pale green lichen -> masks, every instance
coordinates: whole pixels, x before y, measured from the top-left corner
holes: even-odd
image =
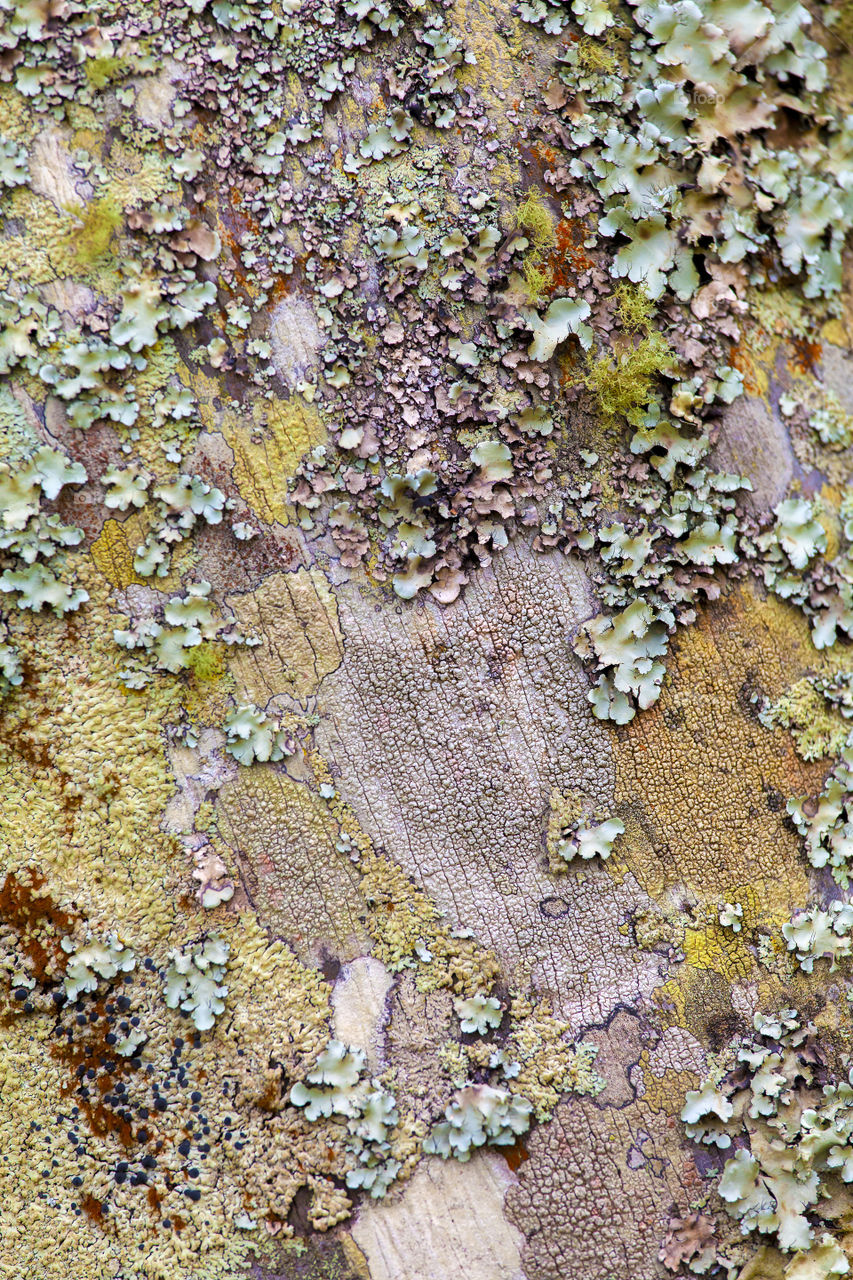
[[[844,889],[848,888],[853,867],[853,748],[845,746],[838,761],[827,778],[821,792],[816,799],[807,798],[791,799],[787,802],[787,810],[804,841],[806,854],[812,866],[819,868],[828,866],[834,879]]]
[[[464,999],[455,999],[454,1006],[463,1032],[484,1035],[501,1024],[502,1012],[500,1001],[496,998],[478,993],[477,995]]]
[[[391,1154],[390,1135],[400,1119],[395,1097],[374,1080],[369,1082],[361,1078],[365,1062],[365,1052],[331,1039],[303,1081],[297,1081],[290,1090],[290,1102],[304,1111],[305,1118],[311,1122],[340,1116],[348,1119],[347,1151],[355,1162],[346,1172],[347,1187],[367,1191],[372,1198],[382,1198],[395,1180],[402,1166],[400,1160]]]
[[[759,720],[766,728],[781,727],[791,732],[799,755],[806,761],[839,756],[853,733],[853,729],[847,722],[853,715],[853,680],[847,672],[833,677],[807,676],[797,682],[774,702],[766,702],[759,712]]]
[[[747,263],[756,281],[768,278],[762,256],[771,246],[779,262],[791,273],[802,273],[807,298],[829,294],[840,289],[839,249],[853,218],[849,196],[852,146],[850,123],[827,110],[828,88],[826,50],[806,34],[813,17],[802,5],[783,12],[761,3],[733,7],[724,0],[704,3],[609,5],[578,0],[573,9],[582,32],[609,41],[609,59],[587,68],[571,45],[557,65],[570,94],[581,80],[583,109],[567,114],[563,130],[573,177],[591,183],[604,202],[599,231],[618,240],[610,271],[644,286],[653,298],[670,288],[679,298],[690,298],[701,284],[694,257],[726,264]],[[819,116],[826,125],[809,136],[813,146],[801,150],[772,140],[768,131],[794,88],[807,126],[810,116]],[[572,23],[566,8],[538,0],[521,5],[521,17],[556,33]],[[712,147],[738,137],[738,163]]]
[[[589,303],[582,299],[561,298],[552,301],[542,317],[533,311],[528,318],[528,327],[534,335],[527,352],[532,359],[542,361],[549,360],[559,346],[571,336],[575,336],[585,350],[592,345],[593,331],[585,322],[591,311]]]
[[[719,923],[725,928],[731,929],[733,933],[738,933],[742,930],[743,916],[743,908],[740,902],[731,903],[725,902],[719,911],[718,916]]]
[[[444,1159],[452,1157],[462,1162],[470,1160],[474,1150],[485,1145],[512,1145],[530,1126],[532,1104],[528,1099],[491,1086],[471,1084],[458,1091],[453,1101],[446,1108],[444,1121],[437,1123],[424,1143],[424,1152],[440,1155]]]
[[[781,927],[789,951],[794,951],[801,968],[806,972],[812,973],[815,960],[830,959],[830,971],[837,969],[838,959],[849,957],[851,953],[851,942],[850,933],[853,928],[853,904],[835,901],[829,903],[826,909],[815,907],[800,911]]]
[[[336,1114],[352,1117],[359,1114],[360,1108],[357,1090],[365,1060],[365,1053],[358,1048],[352,1049],[337,1040],[331,1040],[304,1079],[308,1082],[297,1081],[290,1090],[290,1101],[295,1105],[305,1109],[306,1118],[311,1121]]]
[[[193,650],[215,641],[230,645],[253,645],[259,642],[254,637],[246,636],[230,621],[217,618],[214,603],[210,596],[211,584],[203,581],[187,585],[185,595],[171,597],[159,606],[152,616],[131,619],[129,627],[114,629],[113,636],[115,643],[125,650],[150,657],[150,663],[139,663],[123,670],[123,679],[127,687],[140,687],[154,670],[175,673],[194,667]],[[241,735],[236,723],[230,738],[236,743]],[[204,670],[204,658],[200,667]]]
[[[248,766],[255,762],[279,761],[296,750],[295,740],[290,732],[282,726],[280,718],[270,715],[251,704],[241,704],[226,716],[223,726],[226,736],[225,750],[242,765]]]
[[[732,1070],[719,1069],[704,1081],[699,1090],[689,1092],[681,1115],[691,1138],[729,1150],[735,1139],[744,1143],[727,1160],[715,1188],[745,1235],[755,1232],[768,1236],[783,1253],[794,1255],[784,1275],[823,1277],[847,1273],[849,1266],[836,1232],[837,1205],[849,1203],[848,1185],[853,1179],[853,1088],[848,1080],[827,1075],[813,1026],[803,1024],[793,1009],[784,1009],[775,1019],[755,1014],[754,1034],[732,1043],[726,1055]]]
[[[82,994],[91,994],[97,990],[99,979],[111,980],[119,974],[131,972],[136,967],[136,959],[133,949],[129,947],[113,933],[107,934],[102,942],[88,931],[84,945],[77,945],[70,937],[62,937],[61,942],[62,949],[68,954],[64,984],[65,995],[71,1000],[75,1000]]]
[[[170,964],[166,973],[163,987],[165,1002],[169,1009],[179,1009],[189,1015],[198,1031],[209,1030],[225,1008],[224,998],[228,993],[228,987],[223,983],[230,951],[229,943],[215,934],[210,934],[202,942],[185,949],[175,949],[170,952]]]

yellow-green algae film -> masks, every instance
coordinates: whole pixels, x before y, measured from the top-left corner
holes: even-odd
[[[0,1275],[5,1280],[566,1280],[821,1280],[850,1273],[853,1251],[853,1081],[850,1060],[853,971],[853,411],[850,229],[853,225],[853,21],[847,4],[714,0],[0,0]]]

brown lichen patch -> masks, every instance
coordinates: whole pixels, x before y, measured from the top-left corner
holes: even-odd
[[[451,994],[445,990],[426,992],[419,991],[412,973],[403,973],[390,996],[390,1018],[386,1035],[386,1050],[395,1067],[397,1076],[407,1093],[426,1094],[433,1085],[436,1054],[451,1034],[455,1017]]]
[[[785,820],[785,803],[790,795],[813,791],[822,778],[823,767],[805,765],[797,756],[791,737],[782,731],[770,732],[758,723],[756,702],[765,694],[775,698],[809,667],[821,667],[821,658],[811,645],[806,621],[792,609],[772,599],[761,600],[756,588],[747,585],[701,612],[697,621],[676,643],[660,702],[618,733],[615,747],[617,808],[627,822],[623,850],[639,881],[654,898],[683,887],[703,900],[731,899],[738,885],[761,879],[768,889],[761,908],[767,917],[790,912],[807,894],[805,866],[798,839]]]
[[[654,1114],[640,1099],[618,1108],[601,1108],[589,1098],[570,1098],[560,1104],[551,1123],[536,1130],[529,1141],[530,1158],[519,1167],[517,1185],[510,1187],[504,1204],[507,1217],[527,1238],[521,1261],[528,1280],[605,1280],[654,1274],[656,1269],[650,1266],[674,1204],[682,1214],[692,1197],[684,1185],[680,1130],[667,1116]]]

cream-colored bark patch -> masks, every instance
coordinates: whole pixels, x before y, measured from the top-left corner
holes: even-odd
[[[242,697],[247,697],[262,706],[276,694],[286,693],[301,700],[314,693],[321,681],[338,667],[344,653],[335,600],[327,580],[320,569],[313,568],[271,575],[252,594],[228,597],[228,601],[244,633],[264,636],[263,647],[243,649],[232,661],[232,670]]]
[[[35,192],[48,198],[60,209],[65,209],[79,203],[80,199],[72,180],[69,157],[58,131],[43,131],[35,142],[29,159],[30,186]]]
[[[332,995],[334,1033],[338,1039],[351,1046],[359,1047],[366,1052],[371,1070],[379,1066],[383,1028],[386,1012],[386,996],[393,983],[392,976],[381,962],[371,957],[359,957],[344,968],[334,987]]]
[[[514,1180],[502,1156],[484,1152],[467,1164],[430,1160],[422,1164],[399,1199],[391,1203],[370,1205],[362,1211],[353,1229],[353,1238],[366,1256],[372,1280],[503,1280],[524,1280],[520,1259],[521,1235],[502,1216],[505,1191]]]
[[[291,387],[296,387],[317,365],[318,353],[324,341],[313,309],[306,300],[294,297],[284,299],[273,311],[270,322],[269,337],[272,349],[272,360],[277,370]]]
[[[751,481],[754,506],[759,510],[768,510],[785,496],[793,474],[794,457],[784,425],[765,401],[754,397],[743,396],[726,409],[721,423],[720,436],[711,456],[714,467],[743,475]]]
[[[180,68],[173,60],[169,60],[156,75],[147,76],[139,81],[135,105],[137,114],[144,124],[163,125],[168,123],[171,113],[171,105],[177,91],[176,79],[180,73]]]

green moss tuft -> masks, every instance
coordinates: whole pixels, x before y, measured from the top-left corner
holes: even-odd
[[[109,84],[121,78],[128,69],[128,62],[126,58],[115,56],[101,56],[87,59],[84,65],[84,74],[89,85],[96,90],[103,89]]]
[[[539,191],[532,187],[517,209],[515,219],[516,227],[525,233],[531,246],[522,263],[522,274],[531,299],[535,303],[548,293],[553,283],[553,274],[543,261],[556,245],[556,235],[551,215]]]
[[[199,684],[213,684],[223,679],[227,671],[225,653],[221,645],[209,642],[203,642],[187,652],[186,666]]]
[[[616,55],[606,44],[603,40],[584,36],[576,44],[574,48],[575,56],[582,69],[588,73],[599,72],[613,74],[617,69],[618,63]],[[612,35],[608,31],[608,38]]]
[[[556,235],[551,215],[539,191],[533,187],[528,192],[525,198],[516,211],[516,226],[526,232],[533,249],[540,256],[556,246]]]
[[[649,330],[649,326],[656,309],[654,302],[648,297],[642,287],[623,281],[614,291],[617,315],[623,327],[631,331]]]
[[[655,332],[648,334],[637,344],[612,359],[606,355],[588,361],[584,385],[595,395],[602,413],[609,418],[620,416],[629,418],[653,399],[653,381],[658,374],[670,371],[675,364],[675,353],[664,336]]]
[[[68,241],[78,266],[87,269],[106,255],[113,235],[122,223],[122,209],[113,197],[105,196],[84,206],[78,206],[69,210],[80,222],[68,236]]]
[[[522,274],[531,299],[535,303],[544,297],[550,289],[554,281],[553,274],[550,270],[536,263],[535,259],[529,257],[523,262]]]

